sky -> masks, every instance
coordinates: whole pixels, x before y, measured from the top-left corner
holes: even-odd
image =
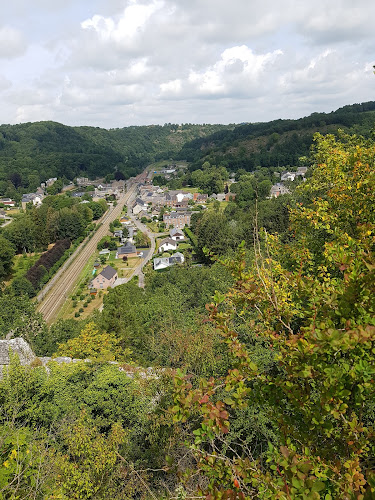
[[[0,123],[18,123],[51,120],[70,125],[87,125],[107,128],[168,123],[234,123],[267,121],[280,118],[299,118],[315,112],[329,112],[347,104],[375,100],[375,38],[374,34],[375,4],[373,0],[223,0],[32,0],[13,0],[2,5],[0,20]]]

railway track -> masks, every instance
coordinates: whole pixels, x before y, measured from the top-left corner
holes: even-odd
[[[83,268],[89,258],[96,249],[100,239],[108,233],[110,222],[121,215],[122,209],[132,195],[135,188],[133,185],[127,193],[118,200],[118,204],[107,212],[102,219],[102,225],[95,233],[91,239],[77,249],[72,255],[69,260],[70,264],[59,271],[55,278],[55,281],[50,289],[40,301],[37,309],[43,316],[46,322],[50,324],[56,319],[60,309],[74,287]]]

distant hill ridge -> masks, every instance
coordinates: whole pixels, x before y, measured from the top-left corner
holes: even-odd
[[[250,171],[260,166],[286,166],[296,164],[300,156],[308,155],[314,132],[335,133],[340,128],[359,134],[368,135],[375,124],[375,101],[349,105],[329,113],[315,113],[300,119],[280,119],[262,123],[247,123],[239,125],[200,125],[188,124],[178,125],[169,123],[164,125],[134,126],[110,130],[87,126],[73,127],[50,121],[0,126],[0,195],[13,196],[20,192],[33,191],[40,183],[51,177],[64,177],[70,181],[78,176],[99,177],[118,171],[126,178],[136,175],[149,164],[160,159],[187,160],[192,163],[192,169],[200,167],[205,160],[212,164],[223,165],[233,171],[243,168]]]
[[[353,133],[368,135],[375,126],[375,101],[365,102],[366,103],[348,105],[329,113],[313,113],[309,116],[297,119],[279,119],[268,122],[242,124],[230,129],[224,129],[204,138],[198,138],[185,144],[181,149],[177,157],[186,159],[194,163],[193,168],[199,168],[204,161],[225,166],[231,170],[237,170],[243,168],[250,171],[260,166],[281,166],[296,165],[299,157],[308,155],[312,142],[314,133],[336,133],[338,129],[343,129]]]

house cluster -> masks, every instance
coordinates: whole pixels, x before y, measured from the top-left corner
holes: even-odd
[[[113,234],[120,239],[122,245],[117,250],[116,255],[116,259],[124,259],[135,257],[141,257],[143,254],[138,252],[133,240],[136,229],[132,225],[130,218],[123,216],[120,219],[122,226],[127,228],[128,233],[126,238],[123,237],[124,229],[116,229]],[[106,289],[115,286],[115,282],[119,278],[116,270],[110,266],[106,266],[96,277],[91,280],[90,284],[90,288],[95,289]],[[104,255],[109,256],[111,250],[104,249],[99,252],[99,255]]]
[[[105,183],[103,179],[99,179],[92,181],[85,177],[79,177],[76,179],[76,183],[79,188],[89,187],[93,188],[92,192],[88,193],[92,196],[94,202],[105,198],[108,196],[113,196],[118,199],[121,193],[125,191],[126,184],[125,180],[113,180],[109,183]],[[83,196],[84,192],[80,192],[72,193],[72,196]]]
[[[191,213],[187,211],[190,200],[204,203],[207,201],[208,195],[196,193],[194,194],[183,191],[170,191],[161,189],[159,186],[145,185],[139,186],[139,195],[134,201],[132,207],[132,212],[140,219],[143,217],[159,217],[161,207],[167,207],[172,209],[172,213],[164,214],[163,220],[167,227],[174,226],[174,227],[183,228],[185,224],[190,225],[190,219]]]
[[[27,203],[31,203],[35,206],[37,206],[37,207],[41,205],[45,195],[44,189],[40,187],[33,193],[28,193],[23,195],[21,200],[22,208],[25,209]]]
[[[172,228],[170,231],[170,236],[166,238],[161,241],[158,249],[158,253],[171,252],[175,252],[172,256],[168,257],[159,257],[155,258],[153,262],[153,266],[154,270],[164,269],[173,265],[178,264],[182,264],[184,261],[184,257],[182,253],[176,251],[178,247],[179,242],[184,241],[185,237],[184,233],[180,229],[176,228]]]
[[[305,175],[307,171],[307,167],[297,167],[297,171],[293,172],[287,171],[280,174],[280,180],[281,182],[277,183],[271,187],[269,198],[276,198],[281,195],[288,194],[291,192],[282,182],[288,181],[294,181],[299,178],[305,179]]]

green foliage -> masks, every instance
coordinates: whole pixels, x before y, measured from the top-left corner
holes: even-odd
[[[323,133],[336,133],[339,128],[344,128],[355,133],[370,136],[373,127],[375,103],[374,101],[350,106],[346,106],[330,113],[314,113],[310,116],[294,120],[276,120],[269,122],[239,125],[218,131],[209,136],[198,138],[184,144],[176,157],[193,162],[192,169],[200,169],[202,164],[207,161],[211,164],[223,165],[228,169],[234,171],[242,170],[247,171],[253,171],[260,167],[272,167],[284,170],[292,165],[299,165],[299,158],[303,156],[308,157],[314,134],[319,131]]]
[[[192,185],[200,188],[205,193],[210,195],[213,193],[220,193],[224,191],[224,183],[228,178],[228,173],[226,169],[222,167],[211,166],[209,162],[205,162],[202,166],[202,169],[194,170],[191,175],[191,179]]]
[[[149,236],[147,234],[140,231],[137,231],[137,232],[134,237],[134,242],[136,246],[136,247],[140,247],[142,248],[146,247],[150,247],[151,243]]]
[[[26,427],[18,428],[14,427],[11,423],[0,425],[0,463],[2,464],[0,468],[0,500],[22,498],[22,499],[43,498],[47,490],[46,484],[49,471],[49,467],[47,459],[48,453],[45,445],[36,432],[34,432]]]
[[[171,268],[162,273],[153,273],[146,278],[146,285],[144,293],[136,284],[129,283],[111,290],[104,300],[104,309],[102,315],[97,319],[99,328],[114,333],[120,341],[120,346],[132,349],[134,357],[137,361],[175,367],[188,366],[193,371],[199,373],[212,373],[216,370],[221,371],[226,362],[226,356],[222,354],[218,336],[212,330],[209,324],[201,329],[206,304],[216,289],[225,291],[231,281],[229,274],[222,270],[222,266],[216,264],[209,268],[188,268],[177,267]]]
[[[1,280],[8,275],[11,269],[14,255],[15,255],[15,250],[12,244],[7,239],[0,235],[0,280]]]
[[[0,294],[0,332],[3,339],[8,335],[15,337],[19,336],[24,338],[33,345],[37,337],[45,334],[46,326],[40,314],[35,312],[35,307],[27,295],[19,294],[11,288],[8,288]]]
[[[77,177],[86,177],[95,178],[107,175],[111,178],[128,178],[136,175],[147,165],[159,157],[169,157],[178,151],[185,142],[195,138],[205,136],[215,131],[227,128],[222,125],[186,125],[182,127],[178,125],[131,127],[121,129],[107,130],[94,127],[70,127],[54,122],[39,122],[14,125],[1,125],[0,130],[0,194],[20,199],[20,192],[29,192],[36,189],[40,183],[51,177],[60,178],[47,190],[55,195],[60,188],[61,178],[72,180]]]
[[[120,424],[114,424],[107,437],[101,434],[83,412],[76,423],[66,423],[60,431],[59,437],[65,452],[56,456],[57,480],[58,487],[66,498],[79,499],[103,498],[102,494],[108,494],[108,486],[119,460],[117,454],[119,447],[125,442],[126,434]]]
[[[118,344],[119,342],[114,335],[99,332],[94,323],[88,323],[83,329],[77,337],[68,339],[66,343],[59,345],[57,356],[69,356],[73,358],[79,358],[84,359],[88,358],[93,359],[99,359],[108,361],[129,359],[130,350],[123,350],[119,349]],[[78,312],[83,312],[82,307]]]
[[[176,378],[175,421],[183,421],[197,413],[201,416],[201,426],[194,431],[194,447],[201,471],[208,477],[210,495],[240,494],[242,498],[326,498],[371,498],[374,494],[374,478],[372,460],[374,451],[373,422],[369,418],[368,404],[375,396],[373,380],[375,369],[373,353],[375,344],[374,259],[375,222],[373,208],[375,144],[362,138],[343,136],[340,142],[332,136],[317,136],[314,157],[316,164],[312,178],[300,188],[310,200],[309,205],[299,205],[292,211],[291,220],[295,238],[285,247],[276,236],[256,234],[255,262],[247,269],[242,250],[238,261],[227,263],[236,278],[235,286],[225,295],[217,293],[214,302],[209,307],[212,319],[222,334],[233,360],[233,366],[222,380],[201,380],[197,389],[179,373]],[[240,441],[236,452],[230,447],[233,412],[258,405],[266,409],[275,434],[264,457],[258,456]],[[239,317],[250,335],[255,335],[274,356],[274,364],[269,366],[256,362],[253,345],[246,340],[238,329]],[[319,247],[312,244],[323,228],[326,234]]]

